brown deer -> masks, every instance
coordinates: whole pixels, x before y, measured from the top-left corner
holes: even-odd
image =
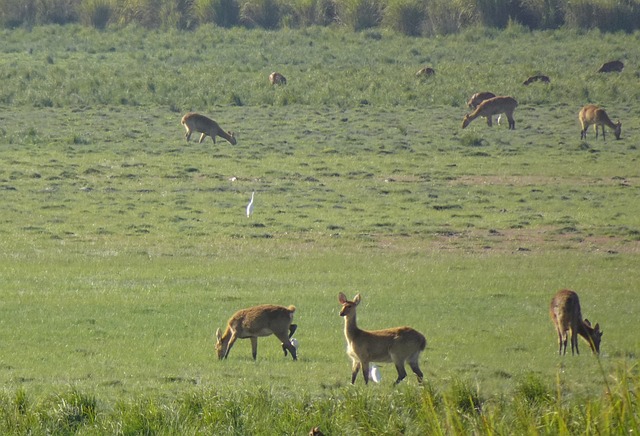
[[[269,81],[271,85],[286,85],[287,81],[285,77],[281,74],[277,72],[272,72],[269,76]]]
[[[573,291],[565,289],[557,292],[551,301],[549,310],[551,318],[556,328],[558,334],[559,352],[560,355],[566,354],[568,336],[568,332],[571,331],[571,348],[572,354],[579,354],[578,343],[578,335],[582,336],[589,344],[593,353],[599,354],[601,340],[603,333],[597,323],[594,328],[586,318],[583,321],[578,295]]]
[[[622,72],[622,71],[624,67],[624,63],[620,60],[617,60],[613,61],[606,62],[596,71],[599,73],[618,72]]]
[[[324,436],[324,433],[320,430],[318,426],[316,426],[311,429],[309,433],[309,436]]]
[[[468,100],[467,105],[469,108],[474,109],[481,103],[485,100],[495,97],[495,94],[488,92],[480,92],[472,95],[470,99]],[[501,115],[497,118],[497,122],[500,126],[501,120]]]
[[[416,76],[419,77],[428,77],[434,75],[435,75],[435,71],[433,68],[429,67],[424,67],[417,71]]]
[[[218,328],[216,332],[216,350],[219,359],[226,359],[233,345],[237,339],[249,338],[251,342],[253,359],[256,360],[257,354],[257,343],[258,337],[264,337],[273,334],[281,341],[285,356],[287,355],[287,350],[291,353],[293,360],[297,360],[297,351],[290,340],[297,328],[297,324],[292,324],[295,306],[286,307],[274,305],[260,305],[237,311],[229,320],[224,335]]]
[[[423,374],[419,367],[419,356],[426,346],[426,339],[421,333],[409,327],[401,327],[372,331],[362,330],[357,326],[356,317],[356,308],[362,299],[359,293],[351,302],[342,291],[339,295],[339,302],[343,305],[339,314],[345,319],[345,327],[344,331],[347,342],[347,352],[353,362],[351,383],[355,384],[358,372],[362,368],[365,384],[368,384],[370,371],[370,362],[394,362],[398,375],[395,385],[403,380],[407,375],[405,368],[406,361],[417,376],[419,382],[423,381]]]
[[[514,98],[506,96],[498,96],[482,101],[472,113],[465,115],[462,125],[463,129],[467,127],[471,122],[478,117],[486,117],[488,126],[492,127],[492,115],[505,113],[509,123],[509,129],[515,129],[515,121],[513,117],[513,113],[518,105],[518,103]]]
[[[485,100],[496,97],[496,95],[490,92],[480,92],[472,95],[470,99],[468,100],[467,105],[468,107],[472,109],[476,109],[477,106]]]
[[[523,85],[527,86],[534,82],[539,81],[545,83],[550,83],[550,79],[548,76],[544,75],[533,75],[526,79],[523,83]]]
[[[227,132],[220,128],[217,122],[203,115],[197,113],[189,112],[182,117],[181,124],[185,127],[186,131],[185,137],[188,143],[192,133],[197,132],[202,133],[198,143],[201,143],[207,135],[211,137],[215,145],[217,135],[223,138],[233,145],[237,143],[234,133],[230,131]]]
[[[619,140],[621,135],[621,122],[613,123],[610,119],[605,110],[596,105],[590,104],[582,108],[579,113],[579,119],[582,128],[581,133],[581,139],[586,139],[588,129],[590,125],[594,125],[596,140],[598,136],[598,126],[601,126],[603,139],[605,141],[605,126],[606,126],[614,130],[615,137]]]

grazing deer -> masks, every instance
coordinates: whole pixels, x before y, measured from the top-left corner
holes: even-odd
[[[264,337],[273,334],[281,341],[285,356],[287,355],[287,350],[291,353],[293,360],[297,360],[296,348],[292,345],[290,340],[297,328],[297,324],[292,324],[295,306],[286,307],[273,305],[260,305],[237,311],[229,320],[224,335],[218,328],[216,332],[216,350],[219,359],[226,359],[234,343],[238,339],[250,338],[251,342],[253,359],[256,360],[257,354],[257,343],[258,337]]]
[[[621,133],[621,122],[613,123],[610,119],[605,110],[596,105],[590,104],[582,108],[579,113],[579,119],[582,128],[581,133],[581,140],[586,138],[588,129],[590,125],[594,125],[596,140],[598,136],[598,126],[601,126],[603,139],[605,141],[605,125],[614,130],[615,139],[620,139]]]
[[[345,320],[345,335],[347,342],[347,352],[353,361],[351,383],[355,384],[358,372],[362,368],[365,384],[368,384],[370,371],[370,362],[394,362],[398,375],[395,385],[406,377],[405,362],[408,362],[410,367],[417,376],[419,382],[423,381],[423,374],[419,367],[419,356],[426,346],[426,339],[421,333],[409,327],[401,327],[372,331],[362,330],[357,326],[356,317],[356,308],[362,299],[359,293],[350,302],[342,291],[339,295],[339,301],[342,305],[340,314]]]
[[[515,129],[515,121],[512,114],[518,105],[518,103],[514,98],[506,96],[498,96],[482,101],[472,113],[465,115],[462,125],[463,129],[467,127],[470,123],[472,121],[478,117],[486,117],[488,126],[492,127],[492,115],[505,113],[509,123],[509,129]]]
[[[435,71],[433,68],[429,67],[424,67],[417,71],[416,76],[419,77],[428,77],[434,75],[435,75]]]
[[[544,75],[533,75],[535,76],[531,76],[524,81],[523,85],[527,86],[534,82],[539,81],[545,83],[550,83],[550,79],[548,76]]]
[[[269,76],[269,81],[271,85],[286,85],[287,81],[285,77],[281,74],[277,72],[272,72]]]
[[[603,64],[597,71],[599,73],[617,72],[621,72],[622,71],[624,67],[624,63],[623,62],[619,60],[614,60],[616,61],[610,61]]]
[[[495,97],[495,94],[488,92],[479,92],[481,93],[476,93],[472,95],[470,99],[468,100],[467,105],[469,108],[474,109],[481,103],[485,100]],[[498,116],[497,122],[499,126],[501,121],[501,116]]]
[[[202,133],[198,143],[201,143],[207,135],[211,137],[215,145],[217,135],[223,138],[233,145],[237,143],[234,133],[230,131],[227,132],[220,128],[217,122],[203,115],[197,113],[189,112],[182,117],[181,124],[185,127],[186,131],[185,137],[188,143],[192,133],[197,132]]]
[[[566,354],[568,335],[569,330],[571,333],[571,348],[572,354],[579,354],[578,343],[578,335],[582,336],[589,344],[593,353],[599,354],[601,340],[603,333],[597,323],[594,328],[587,319],[582,320],[581,310],[578,295],[573,291],[566,289],[560,291],[552,298],[549,309],[551,318],[556,328],[558,334],[559,352],[560,355]]]

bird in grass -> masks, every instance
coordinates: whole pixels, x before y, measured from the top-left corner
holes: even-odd
[[[255,192],[252,192],[251,200],[250,201],[248,205],[247,204],[246,213],[247,217],[249,217],[252,215],[254,207],[254,196]]]

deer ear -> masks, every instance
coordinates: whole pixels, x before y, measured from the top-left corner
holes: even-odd
[[[360,303],[361,299],[361,295],[359,293],[354,297],[353,301],[356,305]]]
[[[589,320],[588,319],[584,319],[584,323],[588,326],[591,327],[591,324]]]
[[[347,298],[345,294],[341,292],[340,292],[338,296],[339,301],[342,305],[343,304],[347,302]]]
[[[595,327],[594,328],[595,331],[599,331],[600,327],[599,328],[599,323],[596,323]]]
[[[221,332],[219,328],[218,328],[216,332],[216,337],[218,341],[221,340]]]

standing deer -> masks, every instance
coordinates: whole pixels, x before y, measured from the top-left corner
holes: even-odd
[[[518,105],[518,103],[514,98],[506,96],[498,96],[482,101],[472,113],[465,115],[462,126],[463,129],[467,127],[470,123],[472,121],[478,117],[486,117],[488,126],[492,127],[492,115],[505,113],[509,123],[509,129],[515,129],[515,121],[513,117],[513,113]]]
[[[234,133],[230,131],[227,132],[220,128],[217,122],[203,115],[197,113],[189,112],[182,117],[181,124],[185,127],[186,131],[185,135],[187,142],[189,142],[191,135],[194,131],[202,134],[198,142],[201,143],[207,135],[211,137],[215,145],[217,135],[223,138],[233,145],[237,143]]]
[[[467,105],[469,108],[474,109],[481,103],[486,100],[496,96],[491,92],[480,92],[472,95],[470,99],[468,100]],[[499,115],[497,119],[498,126],[501,122],[501,115]]]
[[[269,81],[271,85],[286,85],[287,81],[285,77],[281,74],[277,72],[272,72],[269,76]]]
[[[624,67],[624,63],[620,60],[617,60],[613,61],[606,62],[596,71],[599,73],[618,72],[622,72],[622,71]]]
[[[406,361],[417,376],[419,382],[423,381],[423,374],[419,367],[419,356],[426,346],[426,339],[422,334],[407,326],[373,331],[362,330],[357,326],[356,317],[356,308],[362,299],[359,293],[351,302],[342,291],[339,295],[339,301],[342,305],[340,316],[344,317],[345,323],[344,331],[347,342],[347,353],[352,360],[352,376],[351,383],[355,384],[358,372],[362,368],[365,384],[368,384],[370,371],[370,362],[394,362],[398,375],[395,385],[403,380],[407,375],[405,368]]]
[[[251,342],[253,359],[256,360],[257,354],[257,343],[258,337],[264,337],[273,334],[282,342],[282,347],[286,357],[288,349],[294,360],[297,360],[297,352],[290,340],[297,328],[297,324],[292,324],[295,306],[286,307],[273,305],[260,305],[237,311],[229,320],[224,335],[218,328],[216,332],[216,350],[219,359],[226,359],[233,345],[237,339],[249,338]]]
[[[496,97],[497,96],[493,93],[489,92],[480,92],[472,95],[472,97],[468,100],[467,105],[468,107],[472,109],[476,109],[479,104],[488,99]]]
[[[593,124],[597,140],[598,134],[598,126],[601,126],[603,139],[605,141],[605,125],[614,130],[615,139],[620,139],[621,133],[621,122],[613,123],[610,119],[605,110],[596,105],[590,104],[582,108],[579,113],[579,120],[582,126],[581,135],[581,139],[586,139],[588,127]]]
[[[551,301],[549,310],[551,318],[556,328],[558,334],[559,352],[560,355],[566,354],[568,335],[569,330],[571,334],[571,348],[572,354],[579,354],[578,343],[578,335],[582,336],[589,344],[594,354],[599,354],[601,340],[603,333],[597,323],[594,328],[586,318],[583,321],[578,295],[573,291],[566,289],[558,291]]]

